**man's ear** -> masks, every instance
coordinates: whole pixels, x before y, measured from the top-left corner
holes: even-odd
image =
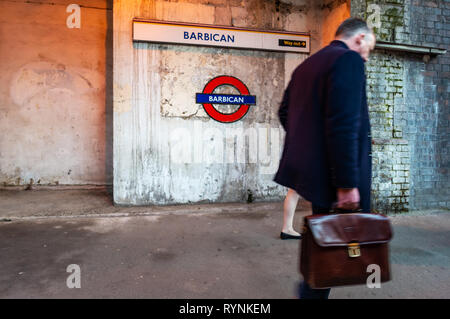
[[[372,51],[375,47],[376,43],[376,36],[372,33],[370,36],[372,41],[372,45],[371,49]]]
[[[359,33],[355,38],[355,42],[359,47],[365,39],[365,34],[363,33]]]

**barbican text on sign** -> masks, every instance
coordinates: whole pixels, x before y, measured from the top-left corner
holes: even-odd
[[[213,46],[218,47],[273,51],[300,53],[309,53],[310,49],[310,36],[306,33],[282,31],[270,30],[246,29],[242,28],[211,25],[150,20],[135,18],[133,21],[133,41],[140,42],[147,42],[204,46]]]

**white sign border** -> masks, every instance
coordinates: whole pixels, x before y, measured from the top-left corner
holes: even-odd
[[[176,44],[241,49],[258,50],[291,53],[310,53],[310,35],[306,33],[282,31],[272,31],[253,29],[190,23],[185,23],[135,18],[133,20],[132,37],[134,42],[150,42],[170,44]],[[237,43],[228,43],[226,40],[225,43],[215,43],[219,41],[194,39],[195,41],[180,36],[178,30],[176,35],[173,31],[176,27],[183,27],[190,36],[195,29],[197,33],[208,34],[212,35],[212,31],[219,32],[219,36],[225,32],[235,34],[244,35],[240,32],[246,32],[244,39],[247,44]],[[304,48],[274,45],[273,47],[273,41],[283,38],[283,40],[302,41],[306,41],[306,47]],[[148,30],[145,30],[145,25],[152,25],[152,28],[160,31],[153,34],[149,34]],[[271,41],[272,47],[267,44]]]

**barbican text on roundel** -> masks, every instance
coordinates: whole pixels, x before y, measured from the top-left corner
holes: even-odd
[[[235,41],[235,37],[234,35],[224,34],[213,33],[199,32],[190,32],[184,31],[184,39],[193,40],[201,40],[206,41],[221,42],[234,43]]]

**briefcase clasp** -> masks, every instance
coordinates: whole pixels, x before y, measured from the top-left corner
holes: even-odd
[[[360,250],[360,246],[359,243],[349,243],[348,246],[348,251],[349,257],[359,257],[361,254]]]

